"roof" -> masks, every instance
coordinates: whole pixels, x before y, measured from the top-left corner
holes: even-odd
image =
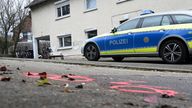
[[[29,7],[30,8],[40,4],[49,0],[34,0],[27,6],[25,7],[28,8]]]

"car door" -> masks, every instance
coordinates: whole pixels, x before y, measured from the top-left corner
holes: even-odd
[[[106,48],[106,52],[104,53],[107,53],[109,55],[119,55],[123,54],[132,53],[134,52],[133,47],[133,38],[134,34],[130,31],[133,29],[137,28],[139,20],[140,19],[133,19],[135,20],[131,20],[124,23],[117,28],[117,32],[112,34],[111,36],[106,37],[105,44]]]
[[[163,36],[167,34],[169,30],[165,29],[166,26],[172,24],[172,20],[171,20],[170,16],[166,15],[164,16],[154,16],[143,18],[143,20],[141,24],[140,32],[135,33],[134,38],[134,49],[135,53],[144,53],[142,54],[149,53],[156,53],[157,51],[158,44]]]

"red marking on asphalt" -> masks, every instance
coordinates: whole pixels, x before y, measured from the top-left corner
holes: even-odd
[[[114,84],[109,88],[114,89],[115,89],[122,92],[136,93],[151,94],[163,94],[161,95],[165,94],[169,96],[174,96],[179,93],[175,92],[177,91],[171,90],[171,89],[167,87],[158,86],[142,85],[138,83],[146,83],[143,81],[130,81],[128,82],[111,82],[111,84]]]
[[[68,75],[67,74],[68,78],[72,78],[76,80],[72,81],[73,82],[91,82],[95,80],[96,79],[91,78],[87,76],[82,76],[72,75]],[[53,80],[62,81],[66,81],[64,82],[68,81],[70,81],[64,78],[62,78],[62,75],[52,74],[47,74],[47,78]],[[31,78],[40,78],[39,73],[35,72],[30,72],[30,75],[28,75],[28,72],[23,73],[24,75],[25,76]]]

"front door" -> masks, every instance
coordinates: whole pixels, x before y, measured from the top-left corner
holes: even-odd
[[[117,33],[111,36],[107,37],[106,38],[105,42],[106,48],[106,54],[109,55],[119,55],[123,54],[132,53],[134,52],[133,47],[133,34],[130,33],[120,34]]]
[[[125,22],[117,28],[117,32],[112,34],[110,35],[112,36],[107,36],[105,42],[105,50],[107,51],[103,52],[108,55],[122,55],[132,53],[134,53],[133,45],[133,41],[134,33],[132,33],[132,30],[137,28],[139,20],[140,19],[135,19]]]

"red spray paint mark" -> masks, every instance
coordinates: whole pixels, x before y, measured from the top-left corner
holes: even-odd
[[[170,89],[171,88],[159,86],[142,85],[139,83],[146,83],[143,81],[130,81],[128,82],[111,82],[111,84],[114,84],[109,88],[114,89],[115,89],[119,91],[132,93],[136,93],[151,94],[163,94],[161,95],[165,94],[169,96],[176,96],[174,95],[179,94],[175,91]]]
[[[67,75],[68,78],[71,78],[76,79],[72,82],[91,82],[95,80],[95,79],[90,78],[87,76],[83,76],[71,75]],[[62,78],[62,75],[52,74],[47,74],[47,78],[53,80],[62,81],[66,81],[64,82],[68,81],[70,81],[64,78]],[[26,72],[25,71],[24,76],[32,78],[40,78],[40,77],[39,73],[35,72]]]

